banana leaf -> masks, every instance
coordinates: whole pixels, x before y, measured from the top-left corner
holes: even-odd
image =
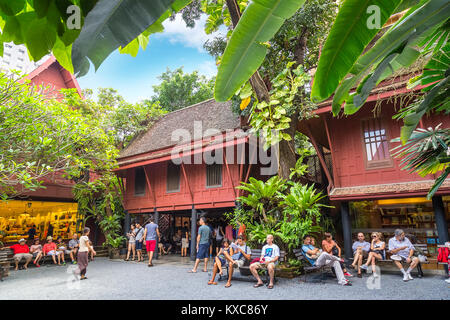
[[[320,101],[326,99],[334,92],[341,81],[348,73],[364,49],[378,32],[379,29],[368,27],[368,21],[374,13],[368,9],[373,8],[379,8],[379,17],[380,27],[386,22],[402,1],[400,0],[346,0],[341,7],[322,51],[315,77],[311,94],[312,101]]]
[[[85,75],[89,70],[90,65],[89,60],[93,63],[96,71],[103,61],[114,51],[120,47],[124,48],[145,31],[163,15],[167,12],[178,11],[193,0],[99,0],[95,6],[86,17],[80,34],[73,44],[72,49],[72,61],[74,68],[74,72],[79,76]]]
[[[257,70],[262,63],[267,53],[267,48],[264,43],[268,41],[275,35],[286,19],[290,18],[303,4],[306,0],[253,0],[247,7],[233,32],[225,51],[219,67],[215,85],[215,99],[218,101],[224,101],[229,100],[232,96]]]

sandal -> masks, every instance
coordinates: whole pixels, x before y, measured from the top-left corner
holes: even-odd
[[[232,286],[231,282],[230,284],[226,284],[225,287],[226,288],[228,288]]]
[[[197,273],[197,271],[189,270],[188,273]]]
[[[264,285],[264,283],[258,283],[256,284],[252,287],[256,288],[260,287]]]
[[[209,285],[217,285],[218,283],[213,281],[209,281],[208,284]]]
[[[269,289],[273,289],[274,285],[268,285],[267,289],[268,288]]]

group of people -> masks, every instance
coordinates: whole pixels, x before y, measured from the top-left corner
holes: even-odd
[[[419,263],[419,258],[414,255],[415,249],[410,240],[406,237],[403,230],[396,229],[393,237],[389,240],[387,248],[380,231],[371,233],[371,243],[367,242],[363,233],[358,233],[357,240],[352,244],[353,256],[353,262],[350,266],[357,270],[357,277],[362,278],[362,270],[366,270],[371,266],[374,277],[379,277],[376,267],[377,262],[381,260],[386,260],[386,251],[391,254],[390,258],[395,264],[403,275],[403,281],[407,281],[414,280],[410,273]],[[314,266],[321,267],[326,265],[332,267],[340,285],[351,285],[350,281],[345,278],[353,276],[345,269],[344,261],[341,257],[341,249],[332,238],[332,234],[324,233],[325,238],[322,243],[322,249],[316,248],[314,244],[314,238],[308,235],[304,237],[304,243],[302,249],[307,260]],[[402,262],[408,264],[407,270],[404,269]]]
[[[78,235],[75,233],[67,245],[63,242],[62,237],[58,237],[56,242],[53,242],[52,236],[48,236],[44,245],[41,245],[38,238],[33,239],[33,244],[28,246],[25,239],[20,239],[18,243],[11,246],[2,248],[1,250],[11,249],[13,252],[13,258],[15,265],[15,271],[19,270],[19,264],[23,259],[25,262],[22,269],[27,269],[30,262],[33,260],[33,264],[37,267],[40,267],[40,261],[45,256],[51,256],[52,259],[55,265],[66,265],[65,260],[65,253],[70,256],[72,264],[79,264],[79,273],[82,280],[86,279],[86,272],[89,258],[88,253],[91,252],[91,259],[96,253],[88,237],[90,229],[86,227],[83,231],[83,235],[78,240]]]
[[[221,242],[221,246],[214,259],[212,278],[208,281],[208,285],[215,285],[219,284],[215,280],[218,272],[220,276],[223,276],[223,267],[228,266],[228,278],[224,288],[228,288],[232,285],[231,281],[234,269],[243,267],[246,262],[250,262],[250,270],[257,283],[253,286],[257,288],[264,285],[257,270],[265,266],[269,274],[269,280],[268,289],[272,289],[274,285],[275,268],[278,263],[280,255],[280,250],[278,246],[273,243],[273,235],[268,235],[266,239],[266,245],[262,248],[261,257],[254,261],[250,261],[251,257],[251,248],[246,244],[244,234],[238,234],[235,241],[230,240],[225,236],[224,240]],[[208,261],[209,257],[209,251],[211,244],[210,240],[213,232],[207,224],[206,218],[201,217],[199,222],[200,224],[197,237],[196,258],[194,268],[188,271],[190,273],[196,273],[201,260],[204,260],[204,265],[203,272],[207,272]]]
[[[380,232],[373,232],[371,235],[371,243],[367,242],[363,233],[358,233],[358,240],[354,242],[352,247],[354,255],[353,267],[358,270],[358,275],[361,276],[361,269],[367,270],[371,266],[372,268],[373,276],[379,277],[376,271],[376,265],[377,261],[384,260],[386,259],[386,248],[391,255],[390,258],[395,264],[403,276],[403,281],[407,281],[414,280],[410,273],[420,262],[418,257],[414,255],[416,249],[411,242],[405,235],[404,230],[398,229],[394,231],[394,236],[389,240],[387,248]],[[401,263],[403,262],[409,265],[406,271]],[[363,259],[367,259],[365,263],[363,263]]]

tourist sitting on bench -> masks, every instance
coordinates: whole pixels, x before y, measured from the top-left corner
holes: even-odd
[[[250,265],[250,271],[256,279],[258,283],[253,286],[256,288],[261,286],[264,284],[259,276],[258,271],[262,266],[266,267],[269,274],[270,281],[269,282],[268,289],[273,289],[274,285],[274,280],[275,268],[277,263],[280,256],[280,251],[279,247],[273,243],[274,236],[269,234],[266,239],[267,244],[262,248],[260,262],[256,262]]]
[[[390,258],[392,259],[403,275],[403,281],[414,280],[410,273],[419,263],[419,257],[413,257],[414,251],[414,247],[408,238],[405,237],[405,232],[401,229],[396,229],[394,235],[394,237],[389,240],[389,252],[392,254]],[[402,262],[407,262],[405,263],[410,264],[406,272],[403,267]]]
[[[327,232],[323,234],[325,239],[322,242],[322,247],[323,251],[328,253],[328,254],[336,256],[340,258],[341,258],[341,249],[338,245],[333,239],[332,234]],[[344,276],[349,277],[354,276],[347,271],[343,262],[340,262],[341,268],[343,270]]]
[[[30,248],[30,254],[35,258],[33,262],[36,266],[36,267],[40,267],[40,265],[39,263],[43,255],[42,254],[42,246],[38,238],[36,238],[35,240],[34,238],[34,243]]]
[[[65,253],[70,253],[68,252],[66,244],[62,241],[62,237],[58,235],[57,240],[57,244],[58,262],[59,266],[62,259],[62,265],[66,265],[65,260]]]
[[[351,283],[345,277],[340,264],[344,260],[336,256],[330,254],[326,252],[320,252],[320,249],[315,247],[311,244],[311,236],[307,235],[304,238],[302,249],[305,257],[309,262],[312,266],[321,267],[326,265],[334,268],[335,273],[337,278],[340,285],[351,286]]]
[[[379,232],[373,232],[371,235],[372,241],[370,246],[370,250],[367,261],[364,265],[361,266],[361,268],[367,270],[367,269],[370,263],[372,266],[373,277],[377,277],[380,275],[376,273],[376,261],[379,260],[385,260],[385,242],[382,241],[382,234]]]
[[[74,233],[72,239],[69,241],[68,246],[70,253],[69,253],[72,263],[73,264],[77,264],[76,259],[79,247],[79,243],[78,236],[76,233]]]
[[[230,246],[230,242],[227,238],[223,242],[221,249],[220,249],[218,254],[215,258],[215,261],[211,280],[208,283],[208,285],[217,285],[217,282],[215,282],[215,278],[218,271],[221,276],[222,276],[223,272],[221,267],[228,263],[231,267],[233,262],[233,261],[231,257],[233,254],[233,250]],[[228,281],[225,287],[227,288],[231,286],[231,285],[230,281]]]
[[[363,259],[367,258],[370,250],[370,243],[366,241],[365,242],[365,237],[363,233],[361,231],[357,236],[358,240],[353,243],[352,248],[354,259],[353,258],[353,263],[350,265],[355,269],[357,269],[357,277],[361,278],[362,277],[361,272],[361,266],[363,262]]]
[[[51,240],[53,239],[52,236],[48,236],[47,238],[47,242],[43,247],[43,255],[46,256],[51,256],[54,263],[55,264],[61,265],[60,264],[60,260],[59,255],[57,251],[57,247],[55,243]],[[56,261],[55,255],[56,256],[58,256],[58,264]]]
[[[27,267],[33,256],[28,252],[30,251],[28,245],[26,245],[26,243],[25,239],[20,239],[18,244],[17,244],[10,246],[9,249],[13,250],[13,254],[14,254],[13,258],[15,262],[15,268],[16,272],[19,268],[18,265],[21,260],[23,259],[25,260],[24,269],[27,269]],[[9,248],[5,247],[0,250],[5,250]]]
[[[251,250],[245,242],[245,238],[243,235],[239,235],[234,243],[231,244],[232,249],[233,248],[232,263],[229,264],[228,275],[228,280],[227,285],[231,286],[231,281],[234,269],[242,267],[246,261],[250,261],[251,257]]]

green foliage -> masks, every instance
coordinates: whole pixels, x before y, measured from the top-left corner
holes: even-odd
[[[148,37],[152,34],[163,30],[162,22],[191,2],[191,0],[161,0],[157,1],[137,0],[120,0],[116,1],[104,0],[13,0],[0,0],[0,28],[2,32],[0,43],[9,42],[26,45],[31,58],[35,61],[52,52],[64,68],[81,76],[88,72],[91,61],[97,70],[100,65],[111,53],[117,49],[122,53],[126,53],[136,56],[140,46],[145,49],[148,43]],[[71,6],[78,6],[75,12]]]
[[[355,62],[373,37],[378,33],[379,29],[375,28],[367,28],[371,13],[366,10],[371,6],[375,6],[380,9],[380,26],[386,22],[402,0],[345,0],[341,6],[335,21],[326,41],[324,46],[315,77],[311,95],[313,100],[323,100],[329,97],[333,93],[340,82],[348,73]]]
[[[252,131],[259,135],[261,132],[265,140],[264,148],[267,149],[272,145],[276,144],[282,140],[290,141],[293,138],[283,130],[290,128],[291,116],[296,108],[296,100],[300,86],[301,87],[310,80],[309,75],[305,73],[301,64],[292,70],[294,63],[289,61],[284,70],[272,81],[272,89],[270,93],[270,102],[263,101],[253,104],[252,111],[249,119]]]
[[[159,103],[162,107],[170,112],[204,101],[213,97],[214,78],[208,80],[204,75],[199,75],[197,71],[190,73],[184,73],[182,67],[172,71],[168,69],[157,78],[162,82],[158,85],[153,86],[154,95],[153,95],[150,103]]]
[[[130,53],[135,56],[141,45],[144,49],[148,42],[148,36],[153,33],[162,31],[162,22],[170,16],[172,12],[180,10],[191,1],[189,0],[162,0],[158,1],[132,0],[122,0],[116,1],[100,0],[87,15],[79,36],[73,44],[72,56],[75,72],[81,76],[87,73],[89,69],[90,60],[97,70],[103,61],[114,51],[120,47],[124,53]]]
[[[115,166],[115,158],[118,154],[118,150],[114,147],[112,139],[100,128],[98,118],[85,118],[80,110],[68,108],[66,104],[60,102],[35,90],[25,83],[20,83],[11,76],[0,73],[0,194],[3,199],[19,195],[28,190],[35,190],[42,187],[42,178],[52,173],[59,173],[69,179],[80,177],[88,169],[95,171],[104,171],[109,170]]]
[[[241,224],[245,224],[250,244],[256,245],[264,243],[268,234],[272,234],[277,244],[292,256],[293,250],[301,245],[301,240],[304,235],[322,231],[321,218],[321,208],[330,207],[320,202],[326,197],[321,192],[317,192],[313,186],[307,186],[291,181],[287,182],[275,176],[265,182],[251,178],[249,183],[243,183],[239,188],[246,191],[246,195],[239,198],[240,203],[245,207],[236,209],[233,213],[228,213],[226,216],[232,225],[237,226]]]
[[[257,70],[261,65],[267,53],[267,46],[264,44],[271,39],[279,29],[286,19],[290,18],[303,4],[305,0],[275,0],[271,1],[257,0],[253,0],[245,9],[237,25],[234,30],[226,48],[219,67],[214,93],[216,101],[224,101],[229,100],[232,96]]]

